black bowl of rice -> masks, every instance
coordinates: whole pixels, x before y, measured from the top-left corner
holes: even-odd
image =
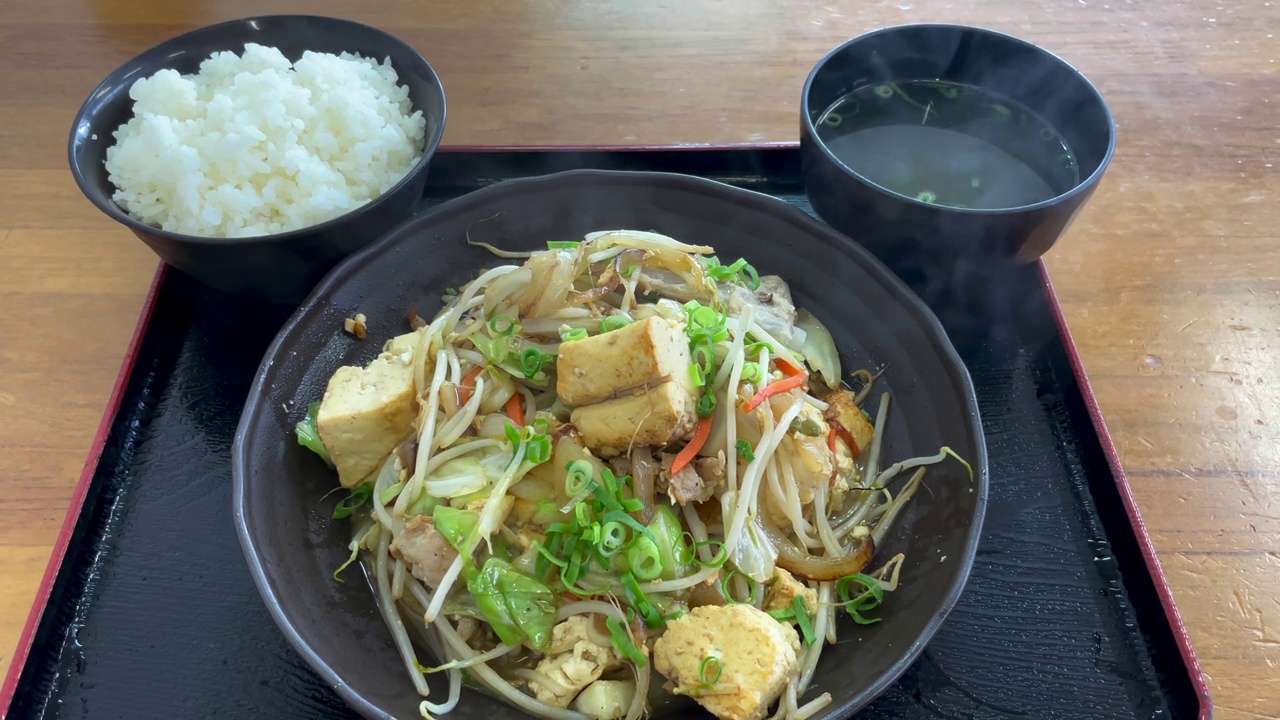
[[[430,160],[442,137],[447,112],[441,81],[425,58],[408,44],[375,28],[342,19],[301,15],[248,18],[205,27],[171,39],[130,60],[106,78],[85,102],[73,122],[68,148],[70,167],[82,192],[107,215],[131,229],[167,263],[215,289],[275,302],[297,302],[338,261],[374,240],[412,214],[422,195]]]

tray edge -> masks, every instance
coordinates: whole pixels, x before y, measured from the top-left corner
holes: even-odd
[[[1199,707],[1199,720],[1210,720],[1213,716],[1213,706],[1206,676],[1198,660],[1187,629],[1176,603],[1151,538],[1136,502],[1126,473],[1119,459],[1118,452],[1085,369],[1084,363],[1067,322],[1064,310],[1055,289],[1046,262],[1037,260],[1039,273],[1057,326],[1092,424],[1116,483],[1126,514],[1133,529],[1146,567],[1152,578],[1163,610],[1170,623],[1175,639],[1196,691]]]
[[[159,292],[168,270],[168,265],[159,262],[146,295],[132,336],[127,346],[110,395],[54,544],[47,564],[0,690],[0,719],[6,718],[15,695],[19,679],[26,666],[38,627],[49,602],[53,585],[60,571],[68,549],[71,537],[79,520],[88,491],[99,464],[107,438],[114,424],[125,391],[134,370],[142,342],[154,313]]]
[[[799,148],[799,141],[783,140],[785,141],[754,141],[739,143],[693,143],[677,144],[563,145],[514,144],[472,145],[463,144],[449,146],[443,145],[437,148],[436,153],[469,153],[492,154],[507,152],[543,153],[548,152],[675,152],[793,150]]]

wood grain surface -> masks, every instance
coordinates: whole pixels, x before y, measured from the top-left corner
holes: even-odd
[[[98,82],[125,59],[173,35],[204,24],[264,12],[303,12],[348,17],[387,29],[421,50],[438,70],[450,101],[446,144],[682,144],[796,140],[801,83],[814,62],[842,40],[877,27],[908,22],[964,22],[1017,34],[1054,51],[1089,75],[1109,100],[1119,127],[1118,151],[1102,186],[1066,237],[1046,259],[1135,493],[1210,682],[1219,719],[1280,718],[1280,229],[1280,0],[968,0],[835,1],[831,0],[512,0],[279,1],[14,0],[0,5],[0,282],[0,559],[0,674],[8,666],[155,267],[151,252],[81,198],[65,165],[65,142],[74,111]]]

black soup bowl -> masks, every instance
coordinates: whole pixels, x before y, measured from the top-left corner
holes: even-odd
[[[209,286],[235,294],[281,303],[296,303],[341,259],[366,245],[410,216],[421,199],[430,161],[443,135],[446,117],[445,95],[438,76],[424,57],[405,42],[373,27],[338,18],[298,15],[283,15],[241,19],[201,28],[169,40],[142,53],[111,73],[86,100],[72,124],[68,148],[70,168],[83,194],[108,216],[131,230],[166,262]],[[166,231],[133,218],[111,198],[116,190],[105,168],[106,150],[116,142],[113,133],[133,116],[133,102],[128,93],[134,82],[165,68],[192,75],[215,51],[243,52],[246,42],[275,47],[294,62],[306,51],[333,53],[351,52],[380,62],[389,57],[401,85],[407,86],[413,109],[422,111],[427,123],[423,153],[404,177],[379,197],[334,219],[297,230],[262,236],[231,238],[204,237]]]
[[[1114,152],[1116,126],[1100,92],[1078,71],[1058,57],[1026,41],[984,29],[954,25],[925,24],[886,28],[849,40],[822,59],[808,77],[802,96],[801,147],[805,189],[819,217],[859,242],[900,273],[921,268],[953,268],[958,263],[1004,266],[1036,260],[1056,242],[1094,191]],[[984,204],[963,207],[927,190],[939,177],[921,176],[890,189],[887,179],[897,172],[900,179],[912,172],[909,157],[925,158],[932,169],[914,168],[917,173],[957,173],[983,165],[993,177],[972,176],[973,190],[1001,184],[1008,192],[1004,196],[986,195]],[[1025,193],[1027,180],[1046,185],[1041,196]],[[869,129],[879,133],[852,144],[847,136]],[[994,157],[978,157],[984,152],[1000,156],[1005,165],[993,165]],[[835,107],[843,98],[860,98],[864,101]]]
[[[651,173],[576,171],[556,175],[505,181],[470,193],[413,218],[339,265],[286,323],[263,360],[247,400],[232,451],[234,521],[254,580],[278,626],[301,655],[355,710],[367,718],[418,717],[418,700],[367,584],[353,567],[344,583],[334,582],[333,571],[349,557],[350,521],[331,519],[337,476],[294,440],[293,429],[339,365],[363,365],[379,352],[384,340],[407,330],[406,311],[415,306],[424,319],[436,315],[444,288],[461,286],[485,269],[507,262],[468,242],[468,237],[511,250],[545,249],[548,240],[571,240],[598,229],[642,228],[712,245],[725,256],[745,257],[763,274],[777,274],[790,284],[797,306],[809,308],[831,331],[846,370],[888,366],[875,387],[892,394],[881,455],[887,463],[952,447],[973,465],[972,477],[954,460],[929,469],[928,488],[906,506],[872,565],[904,552],[901,584],[876,611],[884,621],[860,627],[846,617],[840,628],[841,642],[824,649],[808,699],[829,690],[834,702],[814,718],[844,718],[871,702],[911,665],[957,603],[974,560],[987,501],[987,456],[975,394],[967,372],[932,312],[882,265],[844,236],[780,200],[696,177]],[[523,717],[497,699],[467,687],[449,720]],[[369,316],[368,340],[358,342],[342,331],[342,319],[358,309]],[[654,718],[711,717],[666,708]],[[442,676],[429,678],[435,701],[446,696]]]

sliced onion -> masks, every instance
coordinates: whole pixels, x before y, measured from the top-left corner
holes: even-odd
[[[631,473],[634,485],[634,496],[643,502],[644,506],[640,511],[640,520],[646,524],[651,520],[655,510],[655,486],[656,478],[660,465],[654,458],[650,447],[645,446],[636,448],[630,454]]]
[[[831,557],[814,556],[798,549],[775,528],[766,523],[761,523],[760,527],[778,552],[777,565],[804,579],[820,581],[832,581],[851,574],[862,572],[871,562],[875,549],[875,542],[869,537],[865,538],[853,552],[841,556]]]
[[[526,289],[529,285],[533,278],[533,272],[527,267],[521,267],[497,278],[485,289],[483,305],[485,317],[490,318],[511,314],[514,303],[511,298]]]
[[[792,335],[798,342],[797,349],[804,357],[809,366],[817,373],[829,388],[839,388],[841,373],[841,365],[837,347],[828,329],[814,316],[807,310],[802,308],[797,310],[795,326],[804,332]]]

